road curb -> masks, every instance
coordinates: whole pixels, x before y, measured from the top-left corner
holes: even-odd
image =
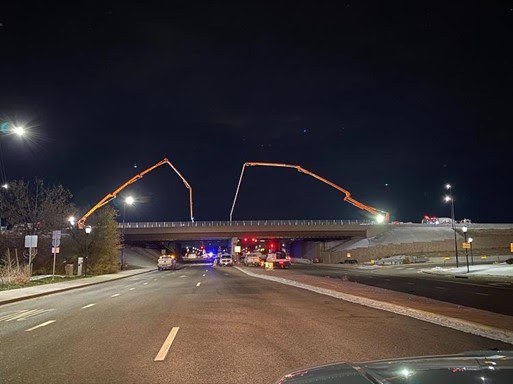
[[[154,271],[153,268],[152,270],[148,270],[141,272],[135,273],[130,275],[122,276],[115,278],[103,281],[99,281],[93,282],[78,286],[59,289],[53,290],[51,291],[32,294],[26,296],[22,296],[10,299],[0,300],[0,306],[7,304],[21,301],[39,297],[50,295],[55,293],[59,293],[71,290],[76,289],[87,287],[104,283],[115,281],[134,276]]]
[[[271,281],[303,289],[342,300],[376,309],[382,310],[428,322],[437,325],[445,327],[510,344],[513,344],[513,331],[493,327],[465,320],[403,306],[340,292],[303,283],[279,277],[263,275],[254,273],[235,266],[236,269],[249,276]]]
[[[500,283],[509,282],[509,283],[513,282],[513,278],[511,276],[493,275],[475,275],[462,273],[454,274],[447,274],[439,273],[431,271],[427,271],[421,270],[422,273],[435,276],[458,279],[465,279],[477,281],[483,280],[488,281],[494,281]]]

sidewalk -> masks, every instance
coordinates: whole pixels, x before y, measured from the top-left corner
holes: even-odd
[[[366,285],[334,278],[305,275],[292,269],[284,270],[277,269],[268,271],[262,268],[236,266],[238,270],[251,276],[301,288],[354,303],[411,317],[432,323],[508,343],[513,344],[513,316],[509,316],[427,298]]]
[[[90,277],[78,279],[76,280],[45,284],[37,286],[0,291],[0,305],[37,297],[79,288],[85,287],[102,283],[121,279],[140,274],[149,272],[156,269],[144,268],[122,271],[115,274],[109,274]]]

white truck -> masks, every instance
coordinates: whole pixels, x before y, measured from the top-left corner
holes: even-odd
[[[159,271],[166,270],[172,270],[176,269],[176,259],[174,256],[170,255],[163,255],[159,257],[157,265]]]
[[[290,267],[291,263],[290,257],[285,255],[283,252],[278,252],[274,253],[271,253],[267,255],[266,261],[267,263],[272,262],[274,268],[285,268],[285,269]]]
[[[261,266],[262,260],[262,254],[260,253],[249,253],[245,255],[244,260],[244,265],[249,266]]]

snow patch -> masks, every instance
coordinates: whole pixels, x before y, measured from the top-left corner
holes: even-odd
[[[498,264],[486,264],[470,266],[469,267],[470,272],[467,272],[467,268],[466,265],[458,268],[454,267],[448,268],[439,267],[435,267],[427,269],[422,269],[421,272],[428,273],[444,275],[457,275],[480,276],[502,276],[500,277],[508,276],[513,277],[513,265],[508,264],[504,263]]]

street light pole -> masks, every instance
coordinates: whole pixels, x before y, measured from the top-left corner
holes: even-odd
[[[455,255],[456,263],[456,267],[459,267],[458,249],[457,242],[457,235],[455,223],[455,213],[454,202],[454,198],[453,194],[452,196],[447,195],[446,197],[445,195],[445,202],[450,202],[451,204],[451,217],[452,227],[454,234]],[[448,191],[451,191],[452,187],[450,184],[446,184],[444,188]]]
[[[125,226],[125,222],[126,206],[126,202],[124,202],[123,207],[123,211],[122,230],[121,239],[122,243],[121,248],[121,256],[120,265],[121,263],[120,269],[123,270],[124,264],[124,246]]]
[[[122,230],[121,237],[122,242],[121,251],[121,265],[120,269],[123,270],[125,261],[124,258],[124,252],[125,232],[125,224],[126,206],[129,205],[133,205],[135,201],[135,199],[131,196],[129,196],[124,199],[123,210]]]
[[[473,238],[471,237],[469,237],[468,241],[470,245],[471,264],[472,265],[474,265],[473,256]]]
[[[88,249],[88,236],[91,232],[92,231],[92,227],[88,225],[85,229],[85,251],[84,270],[84,277],[88,276],[87,275],[87,265],[89,252]]]
[[[455,217],[454,200],[455,199],[451,198],[451,213],[452,227],[454,234],[455,253],[456,263],[456,267],[459,267],[459,259],[457,241],[457,233],[455,223]]]
[[[468,250],[465,246],[466,263],[467,267],[467,273],[469,273],[469,263],[468,254]],[[467,233],[468,229],[465,225],[464,227],[463,225],[462,230],[464,234],[464,242],[467,243]]]

